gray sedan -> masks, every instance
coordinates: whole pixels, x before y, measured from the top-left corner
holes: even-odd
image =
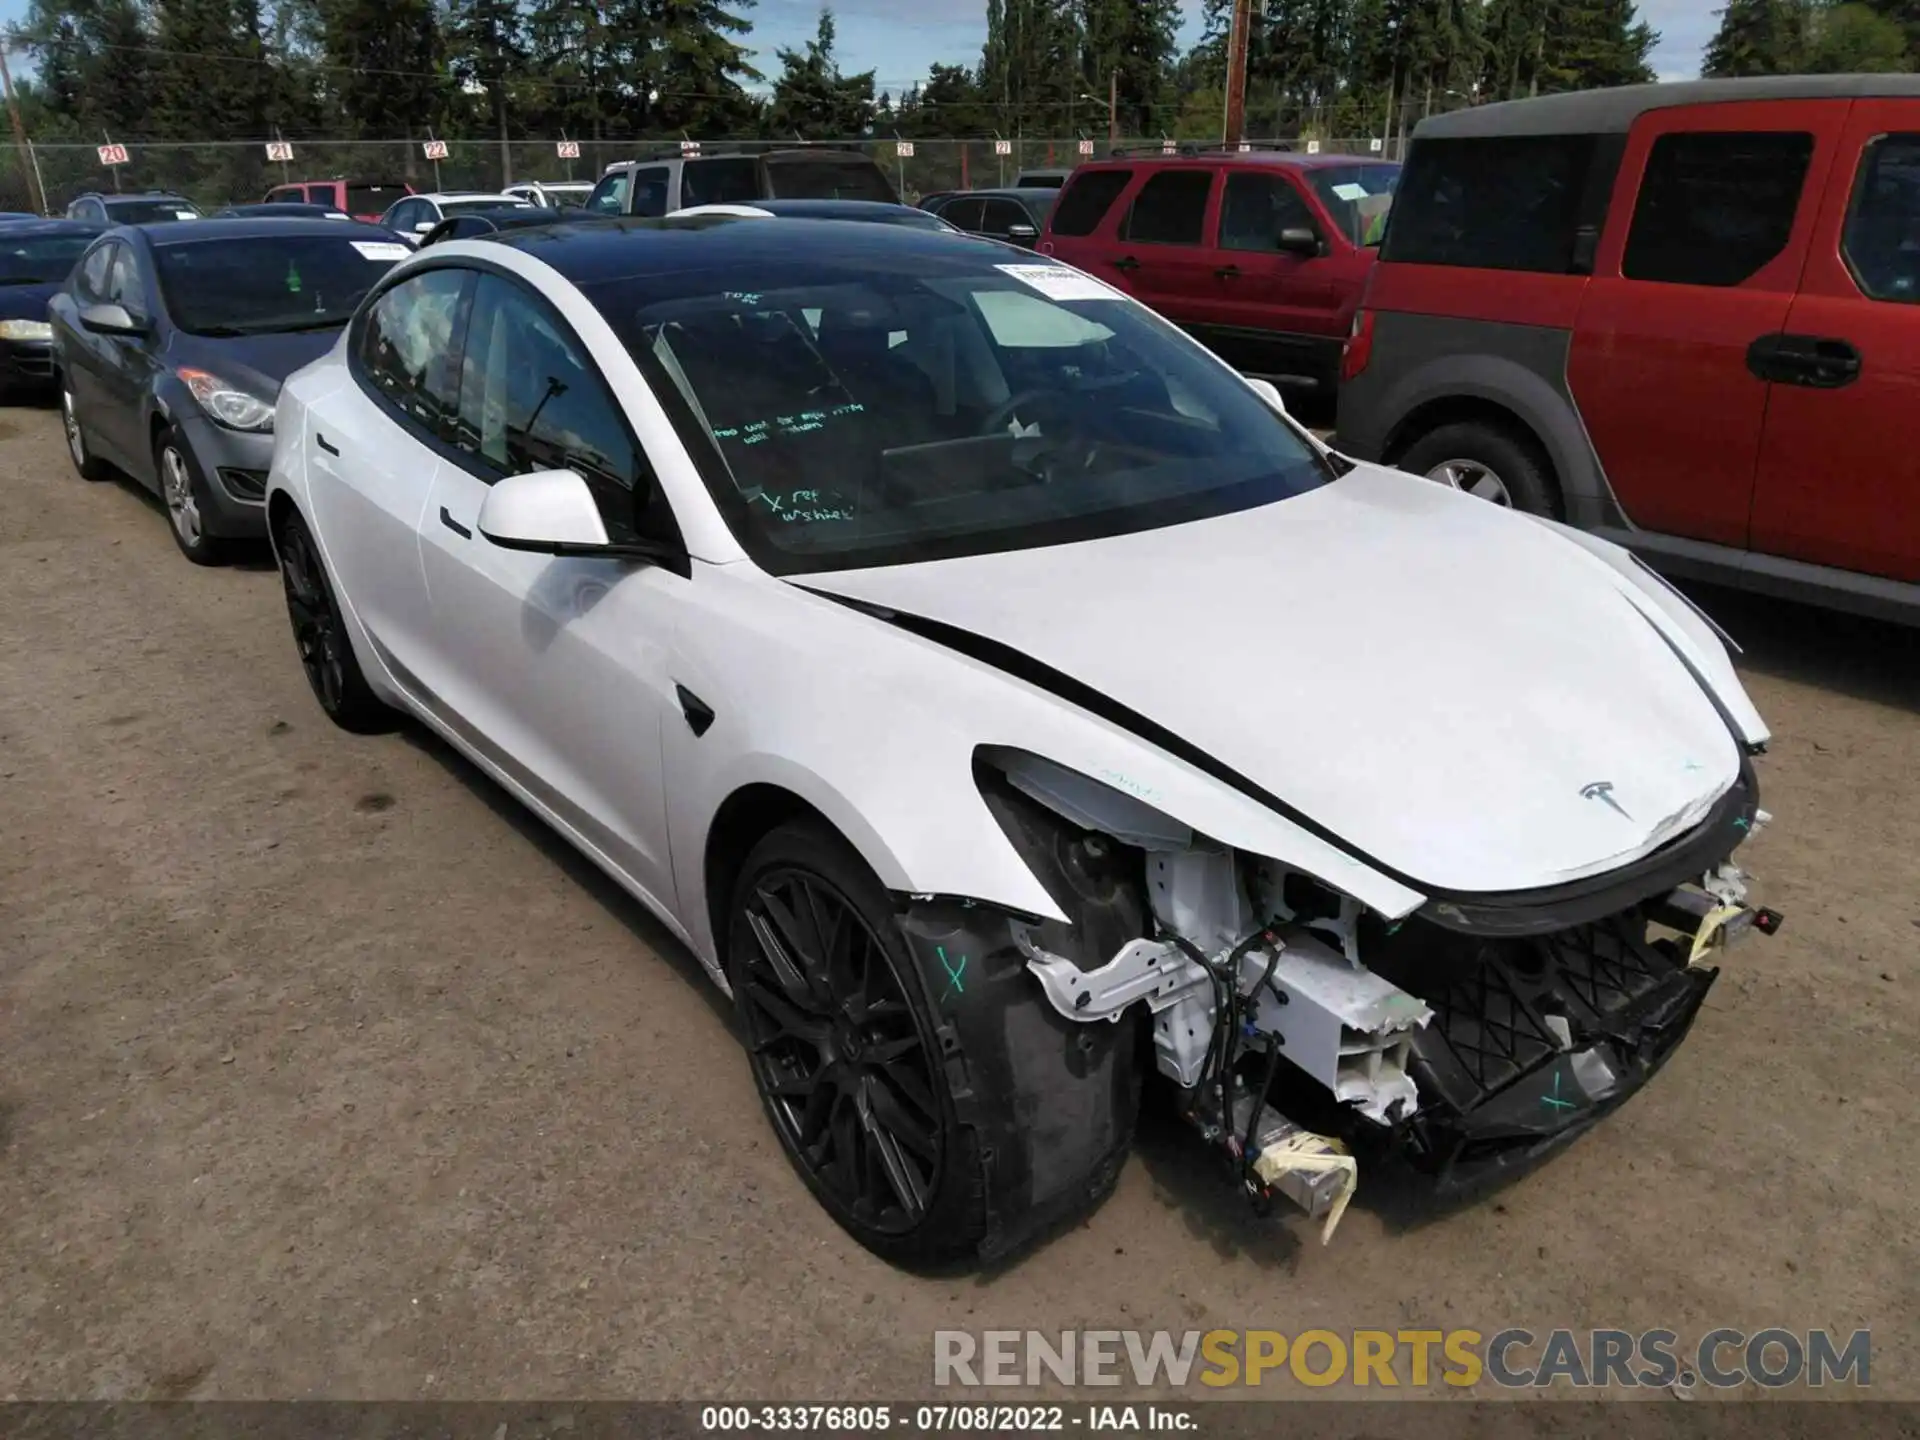
[[[265,537],[264,493],[272,449],[275,405],[285,377],[328,350],[370,287],[410,249],[389,232],[356,221],[259,219],[203,220],[192,225],[130,226],[108,231],[87,251],[47,308],[63,418],[72,461],[88,481],[122,471],[164,499],[176,542],[189,561],[218,564],[233,541]]]

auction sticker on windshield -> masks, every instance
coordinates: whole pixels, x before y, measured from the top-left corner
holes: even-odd
[[[374,242],[352,241],[353,246],[364,259],[379,261],[396,261],[407,258],[412,252],[405,244],[397,242]]]
[[[1095,278],[1065,266],[1040,264],[1001,264],[995,268],[1055,301],[1092,300],[1106,300],[1122,298],[1119,293]]]

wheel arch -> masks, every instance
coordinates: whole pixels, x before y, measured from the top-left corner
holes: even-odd
[[[803,818],[817,821],[845,839],[849,838],[817,807],[791,789],[770,782],[756,781],[738,787],[724,799],[709,823],[702,852],[702,875],[706,915],[718,970],[725,973],[726,910],[743,864],[755,845],[779,826]],[[860,849],[849,840],[857,854]]]
[[[1393,417],[1380,450],[1385,463],[1392,465],[1425,434],[1445,424],[1475,422],[1498,425],[1538,448],[1569,516],[1580,525],[1604,523],[1612,502],[1601,468],[1576,407],[1559,376],[1550,378],[1532,367],[1495,353],[1440,356],[1401,378],[1382,408]]]

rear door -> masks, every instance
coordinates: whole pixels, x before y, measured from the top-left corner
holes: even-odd
[[[1119,203],[1132,186],[1136,173],[1130,168],[1090,167],[1077,172],[1051,213],[1039,247],[1040,251],[1116,282],[1121,278],[1103,262],[1118,257],[1117,227],[1125,206]]]
[[[398,682],[420,697],[433,642],[418,539],[440,455],[446,447],[458,396],[459,349],[470,271],[438,267],[416,273],[381,293],[350,333],[352,384],[340,385],[313,401],[305,437],[310,494],[329,565]]]
[[[1627,140],[1606,228],[1577,319],[1567,370],[1570,387],[1607,479],[1632,525],[1647,530],[1745,548],[1769,386],[1747,363],[1754,342],[1784,329],[1850,102],[1836,101],[1719,103],[1649,112],[1636,123]]]
[[[1213,167],[1173,166],[1152,172],[1133,197],[1119,225],[1117,253],[1107,263],[1101,278],[1114,279],[1136,298],[1187,329],[1203,323],[1216,293],[1220,260],[1211,240],[1216,222],[1214,215],[1217,170]]]
[[[1773,374],[1753,501],[1751,546],[1754,550],[1904,581],[1920,581],[1920,448],[1913,443],[1915,406],[1920,402],[1920,101],[1857,101],[1850,113],[1815,231],[1811,257],[1781,335],[1759,362]]]

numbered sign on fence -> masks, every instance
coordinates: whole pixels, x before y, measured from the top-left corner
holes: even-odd
[[[1252,144],[1244,139],[1237,144],[1237,151],[1240,153],[1250,153],[1252,149]]]
[[[129,155],[126,147],[118,144],[105,144],[96,149],[101,164],[108,166],[119,166],[129,163]]]
[[[563,159],[578,159],[580,155],[579,141],[563,140],[556,143],[557,157]]]
[[[1369,150],[1373,153],[1380,153],[1383,149],[1383,143],[1381,139],[1376,137],[1369,140]]]
[[[1308,154],[1316,155],[1320,153],[1321,146],[1321,142],[1317,140],[1308,140],[1306,150]]]
[[[291,162],[293,158],[293,147],[291,142],[277,141],[265,143],[267,161],[279,163]]]
[[[440,140],[430,140],[423,143],[423,150],[425,158],[431,161],[445,160],[449,153],[447,142]]]
[[[1170,139],[1165,139],[1162,145],[1162,155],[1173,155],[1177,153],[1177,146],[1176,142]]]
[[[1001,139],[995,141],[994,152],[998,156],[1007,156],[1012,154],[1012,141]]]
[[[700,144],[697,140],[683,139],[680,143],[680,151],[682,155],[697,155],[700,150]]]
[[[896,154],[898,158],[911,158],[915,155],[914,142],[905,140],[896,142]]]
[[[1093,141],[1089,139],[1081,139],[1077,145],[1077,153],[1082,156],[1093,156],[1095,147]]]

